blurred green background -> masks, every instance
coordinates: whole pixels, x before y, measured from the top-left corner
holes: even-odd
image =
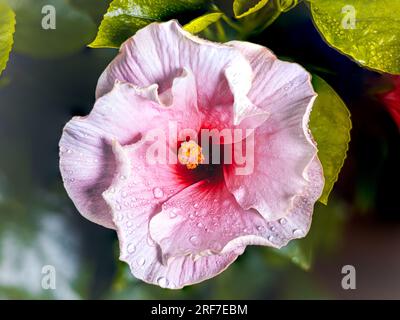
[[[165,290],[136,280],[130,273],[126,265],[118,261],[118,246],[115,232],[96,225],[81,217],[64,191],[58,167],[58,143],[63,126],[73,115],[87,115],[93,106],[95,88],[98,77],[118,51],[110,49],[90,49],[85,46],[95,37],[96,28],[109,1],[102,0],[94,7],[92,1],[16,1],[17,29],[14,49],[6,70],[0,78],[0,299],[86,299],[91,298],[120,299],[319,299],[400,298],[400,226],[399,183],[400,145],[398,129],[379,101],[371,94],[385,76],[363,69],[325,44],[313,26],[305,6],[301,5],[283,15],[269,28],[259,35],[249,40],[265,45],[282,57],[289,57],[325,79],[341,96],[352,113],[353,128],[349,154],[328,205],[317,204],[310,233],[306,238],[292,243],[280,251],[262,247],[251,247],[229,268],[219,276],[199,284],[176,291]],[[58,17],[56,30],[44,30],[40,28],[42,3],[54,3],[65,11]],[[342,290],[342,268],[346,264],[354,265],[357,273],[357,290]],[[42,290],[42,267],[46,265],[53,265],[57,270],[56,290]]]

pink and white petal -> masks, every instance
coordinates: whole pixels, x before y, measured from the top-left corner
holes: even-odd
[[[224,139],[223,143],[230,143],[240,141],[246,137],[256,128],[265,122],[269,115],[267,111],[259,108],[251,102],[247,95],[251,87],[253,75],[251,67],[247,61],[240,60],[236,60],[234,64],[228,66],[224,71],[225,79],[221,81],[217,90],[218,94],[209,105],[211,107],[202,109],[203,119],[203,127],[216,129],[220,132],[226,129],[232,130],[241,130],[241,135],[232,135],[232,141],[226,142]]]
[[[193,126],[197,131],[200,121],[195,100],[191,100],[191,106],[187,107],[188,100],[183,95],[184,101],[180,101],[181,96],[174,97],[174,105],[168,108],[158,103],[157,87],[153,85],[147,88],[140,88],[124,83],[116,82],[113,90],[96,101],[93,109],[87,117],[74,117],[65,127],[59,144],[60,148],[60,169],[67,192],[81,214],[88,219],[94,222],[110,228],[115,228],[111,219],[110,210],[100,195],[110,186],[115,170],[115,159],[111,149],[111,141],[116,140],[122,145],[134,143],[147,132],[155,130],[167,132],[170,119],[180,119],[180,125],[184,127]],[[177,87],[183,90],[193,88],[194,83],[190,76],[177,79]]]
[[[248,245],[262,245],[279,248],[286,245],[292,239],[303,237],[307,234],[311,223],[314,204],[321,194],[324,182],[322,178],[322,167],[316,157],[307,169],[307,177],[309,184],[303,194],[296,197],[293,206],[285,217],[275,220],[267,221],[255,210],[243,210],[223,184],[201,181],[181,191],[172,197],[163,204],[160,212],[153,216],[150,222],[150,236],[160,245],[162,261],[166,263],[181,256],[192,256],[195,260],[201,257],[230,252]]]
[[[183,68],[191,70],[195,77],[198,95],[199,107],[207,106],[215,94],[216,89],[223,76],[223,72],[227,66],[236,60],[247,62],[239,51],[227,45],[214,43],[199,38],[182,29],[176,20],[172,20],[164,23],[153,23],[140,30],[132,37],[122,44],[119,55],[113,60],[100,77],[95,96],[100,97],[109,91],[116,80],[125,81],[141,87],[148,86],[155,83],[159,85],[160,93],[170,88],[173,80],[180,73]]]
[[[244,247],[237,247],[233,250],[224,254],[201,258],[195,261],[190,256],[173,258],[167,264],[162,262],[159,246],[154,242],[149,233],[149,225],[151,217],[158,211],[162,203],[186,186],[176,175],[173,166],[152,166],[143,161],[146,152],[147,142],[140,142],[134,145],[122,147],[116,143],[112,147],[115,154],[117,168],[115,177],[110,188],[103,193],[104,198],[112,210],[113,219],[117,230],[120,246],[120,259],[128,263],[134,276],[147,282],[172,289],[177,289],[187,285],[203,281],[221,272],[243,252]]]
[[[249,60],[253,68],[254,74],[253,85],[248,97],[260,108],[270,113],[269,117],[255,132],[254,172],[249,175],[235,175],[233,170],[224,170],[228,188],[234,195],[244,209],[256,208],[267,220],[276,219],[285,216],[292,205],[295,196],[301,194],[307,183],[305,177],[305,170],[317,153],[317,149],[309,132],[308,123],[311,110],[316,95],[312,87],[310,75],[299,65],[278,60],[268,49],[254,44],[237,42],[231,42],[230,44],[241,51]]]
[[[208,256],[221,253],[222,249],[230,242],[239,237],[259,234],[260,230],[265,229],[266,222],[260,214],[254,210],[243,210],[232,195],[226,188],[223,181],[213,182],[203,180],[186,188],[171,198],[162,205],[161,211],[150,220],[150,236],[161,246],[162,259],[166,262],[177,257],[190,255],[194,259],[204,256]]]
[[[306,170],[306,176],[309,183],[307,187],[301,195],[296,196],[293,202],[293,205],[286,216],[275,220],[269,221],[264,220],[264,224],[260,224],[256,227],[258,232],[250,235],[243,235],[234,239],[225,246],[221,253],[227,252],[249,245],[257,245],[272,246],[278,248],[286,246],[290,240],[306,237],[311,225],[314,205],[318,200],[322,192],[324,184],[323,172],[321,164],[316,156]]]

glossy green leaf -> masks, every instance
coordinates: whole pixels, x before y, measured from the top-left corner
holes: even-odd
[[[324,38],[332,47],[349,56],[363,66],[385,72],[396,74],[400,74],[400,0],[394,0],[310,0],[312,16],[316,26]]]
[[[318,156],[322,164],[324,170],[325,184],[323,192],[320,199],[322,203],[327,204],[328,198],[334,184],[337,180],[345,159],[350,139],[351,122],[350,118],[350,114],[345,104],[333,89],[320,77],[313,75],[312,82],[315,90],[318,94],[314,104],[310,118],[310,122],[309,126],[313,136],[317,143],[318,147]]]
[[[236,18],[239,19],[251,14],[254,13],[262,8],[267,4],[269,0],[255,0],[257,1],[251,0],[234,0],[233,6],[233,10]]]
[[[0,2],[0,75],[6,66],[13,43],[13,36],[15,29],[15,15],[11,8],[4,3]]]
[[[60,57],[69,55],[85,48],[86,44],[94,38],[96,31],[96,27],[91,18],[84,12],[77,9],[67,1],[63,0],[23,0],[17,1],[9,0],[10,5],[15,10],[17,22],[15,36],[15,51],[35,57],[44,58]],[[43,28],[42,22],[49,22],[48,17],[52,13],[47,6],[53,6],[55,10],[55,29],[47,29]]]
[[[208,1],[202,0],[179,0],[175,1],[169,0],[165,1],[157,0],[139,0],[135,1],[125,0],[114,0],[110,5],[102,21],[96,38],[89,46],[94,48],[105,47],[118,48],[121,44],[138,30],[151,22],[167,20],[174,17],[174,15],[190,10],[194,10],[204,8]]]
[[[211,13],[208,13],[197,18],[193,20],[184,26],[185,30],[194,34],[200,33],[202,31],[208,27],[212,24],[216,22],[223,16],[223,12],[215,12]]]

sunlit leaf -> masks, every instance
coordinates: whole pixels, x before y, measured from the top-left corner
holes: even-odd
[[[396,0],[337,0],[333,1],[329,0],[310,0],[312,16],[316,26],[326,41],[334,48],[356,60],[360,65],[377,70],[400,75],[400,18],[399,14],[400,10],[400,1]]]
[[[251,14],[254,13],[262,8],[267,4],[269,0],[255,0],[257,1],[251,0],[234,0],[233,6],[233,10],[236,18],[239,19]]]
[[[350,136],[351,125],[350,114],[345,104],[333,89],[320,77],[313,75],[312,82],[315,90],[318,94],[311,113],[309,126],[313,136],[317,143],[318,147],[318,156],[323,166],[325,181],[324,189],[320,199],[322,203],[327,204],[329,195],[337,179],[346,157]]]
[[[193,20],[184,26],[185,30],[194,34],[196,34],[202,31],[217,21],[223,16],[223,12],[215,12],[211,13],[208,13],[197,18]]]
[[[15,29],[15,15],[11,8],[4,3],[0,2],[0,75],[6,66],[13,43],[13,36]]]
[[[187,11],[200,9],[205,7],[208,1],[202,0],[169,0],[165,1],[153,0],[139,0],[135,1],[125,0],[114,0],[111,3],[102,21],[96,38],[89,46],[94,48],[105,47],[118,48],[121,44],[138,30],[151,22],[167,20],[174,17],[174,15]]]

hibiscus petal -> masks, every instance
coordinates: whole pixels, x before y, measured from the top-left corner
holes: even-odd
[[[70,197],[82,215],[92,221],[110,228],[115,228],[111,219],[110,210],[101,195],[110,185],[115,173],[115,159],[111,149],[111,141],[116,140],[122,145],[134,143],[143,135],[156,130],[162,133],[167,132],[171,119],[179,119],[178,126],[198,130],[200,123],[200,117],[197,109],[196,96],[190,96],[184,92],[194,92],[194,79],[189,72],[185,72],[181,77],[175,79],[172,91],[173,95],[173,104],[170,108],[159,104],[163,97],[157,95],[157,86],[153,85],[146,88],[139,88],[132,85],[116,82],[113,90],[96,101],[93,111],[86,117],[75,117],[65,126],[60,143],[60,167],[65,187]]]
[[[242,120],[241,128],[255,127],[264,122],[268,113],[255,107],[246,96],[251,85],[252,73],[249,63],[239,51],[230,46],[210,42],[199,38],[183,30],[177,22],[172,20],[164,23],[153,23],[140,30],[122,45],[119,54],[108,66],[99,79],[95,96],[100,97],[110,90],[115,80],[125,81],[143,87],[158,83],[161,93],[169,90],[173,78],[184,69],[191,70],[194,74],[197,87],[199,109],[202,113],[204,125],[220,130],[227,127],[231,128],[238,125]]]
[[[155,83],[159,85],[161,93],[171,87],[172,81],[183,68],[191,70],[195,76],[200,101],[206,102],[210,100],[215,93],[215,89],[223,76],[223,71],[232,60],[239,59],[245,60],[239,52],[231,47],[221,44],[213,43],[199,38],[182,29],[176,21],[172,20],[164,23],[153,23],[140,30],[132,37],[122,44],[119,55],[113,60],[100,77],[98,83],[96,96],[99,97],[110,91],[115,80],[126,81],[141,87],[145,87]]]
[[[286,216],[291,207],[296,196],[302,193],[309,183],[305,178],[305,170],[316,155],[317,150],[308,129],[309,115],[316,95],[312,87],[309,74],[299,65],[278,60],[268,49],[251,43],[233,42],[229,44],[242,51],[251,64],[254,72],[253,85],[248,95],[250,100],[260,108],[269,112],[270,116],[261,126],[256,129],[254,136],[254,171],[248,175],[238,175],[233,167],[224,171],[225,175],[227,186],[244,209],[256,208],[267,220],[271,220]]]
[[[162,203],[182,189],[186,187],[185,181],[190,181],[190,179],[180,179],[173,166],[165,165],[149,165],[144,159],[148,143],[140,142],[131,146],[122,147],[115,142],[113,149],[117,159],[116,168],[117,174],[108,190],[102,194],[112,210],[113,220],[117,230],[120,246],[120,259],[128,263],[134,276],[147,282],[174,289],[180,288],[187,285],[199,282],[214,276],[221,272],[243,252],[244,247],[238,247],[224,254],[201,258],[196,261],[189,256],[172,259],[167,264],[162,261],[159,247],[153,240],[149,234],[149,223],[151,218],[159,209]],[[184,172],[189,173],[189,169]]]
[[[277,220],[267,221],[255,210],[243,210],[232,195],[226,188],[223,182],[215,182],[201,181],[186,188],[169,199],[163,204],[160,212],[154,215],[150,222],[150,236],[161,246],[161,258],[166,263],[181,256],[190,256],[195,259],[211,255],[228,253],[234,250],[242,248],[248,245],[264,245],[279,248],[286,245],[292,239],[304,237],[308,232],[311,222],[314,203],[320,196],[323,185],[322,167],[316,157],[307,169],[306,178],[310,183],[301,195],[296,196],[293,206],[285,217]]]

